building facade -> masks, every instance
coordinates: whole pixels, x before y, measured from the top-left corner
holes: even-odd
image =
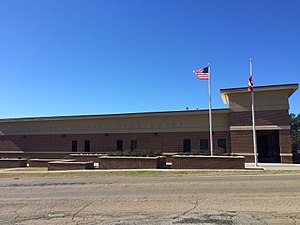
[[[195,152],[209,149],[209,123],[208,110],[190,110],[186,111],[160,112],[103,115],[72,116],[6,119],[0,120],[0,156],[5,156],[22,154],[33,155],[39,154],[40,157],[51,157],[56,154],[65,155],[74,152],[104,152],[134,150],[150,150],[156,152],[172,153],[181,152]],[[273,162],[292,163],[292,158],[289,118],[289,106],[288,99],[298,88],[298,84],[289,84],[287,85],[279,85],[255,87],[255,111],[259,162]],[[224,103],[230,106],[226,109],[216,109],[212,111],[213,119],[213,146],[215,152],[245,156],[247,162],[254,161],[252,131],[251,98],[247,88],[232,88],[230,89],[221,89],[221,96]]]

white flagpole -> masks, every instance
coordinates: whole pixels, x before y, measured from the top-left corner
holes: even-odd
[[[254,101],[254,88],[251,93],[252,110],[252,117],[253,133],[253,141],[254,151],[254,155],[255,167],[259,166],[258,165],[257,154],[257,146],[256,135],[255,118]],[[250,77],[251,75],[253,80],[253,71],[252,64],[252,60],[250,57]]]
[[[208,84],[209,100],[209,119],[210,135],[210,148],[211,156],[213,156],[213,145],[212,128],[212,114],[211,97],[211,76],[210,65],[208,64],[209,81]]]

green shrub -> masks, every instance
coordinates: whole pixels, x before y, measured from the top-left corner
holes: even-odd
[[[211,155],[210,149],[192,149],[192,151],[190,152],[180,152],[176,154],[180,155]],[[218,156],[231,156],[231,154],[230,153],[226,153],[224,149],[218,148],[219,149],[214,149],[213,151],[213,155]]]
[[[117,151],[108,153],[108,156],[120,156],[137,157],[151,157],[160,156],[161,154],[161,153],[150,151],[152,150],[136,150],[138,149],[131,151]]]

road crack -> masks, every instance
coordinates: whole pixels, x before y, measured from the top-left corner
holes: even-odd
[[[194,204],[194,206],[190,209],[182,213],[181,216],[183,216],[194,210],[198,205],[198,203],[199,205],[198,198]]]
[[[89,203],[85,205],[76,212],[74,214],[72,218],[72,221],[74,221],[75,217],[82,211],[95,202],[95,201],[96,200],[92,201]]]

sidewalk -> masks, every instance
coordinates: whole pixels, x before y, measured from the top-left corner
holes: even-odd
[[[257,166],[256,168],[254,163],[245,163],[245,168],[248,169],[268,170],[300,170],[300,164],[292,164],[274,163],[258,163],[258,168]]]
[[[249,171],[253,170],[262,171],[291,171],[300,170],[300,164],[293,164],[271,163],[259,163],[257,168],[254,163],[245,163],[245,170],[241,169],[185,169],[121,169],[101,170],[97,169],[93,170],[70,170],[52,171],[48,171],[47,168],[42,168],[44,169],[38,168],[31,167],[33,168],[28,167],[8,168],[0,168],[0,174],[5,173],[33,173],[31,174],[38,173],[42,174],[47,173],[68,173],[89,172],[93,173],[110,172],[136,172],[140,171],[157,172],[161,171],[162,172],[202,172],[207,172],[222,171],[226,172],[235,171],[239,172],[244,171]]]

